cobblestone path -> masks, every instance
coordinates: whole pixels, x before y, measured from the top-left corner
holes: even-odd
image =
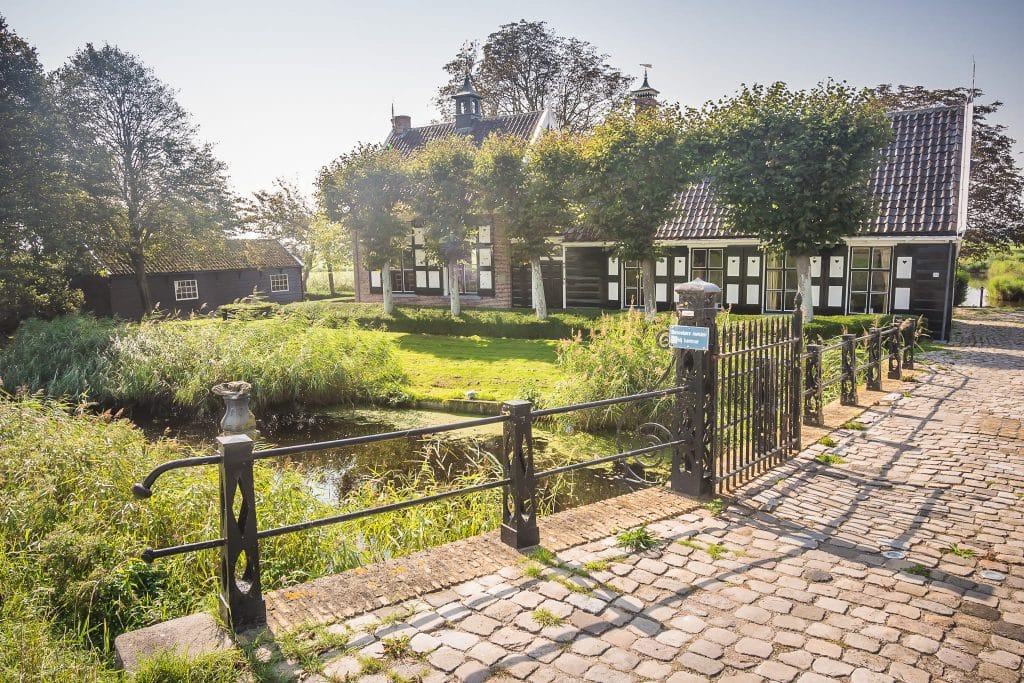
[[[895,406],[873,408],[859,418],[865,429],[837,431],[835,447],[816,446],[737,492],[735,502],[716,518],[704,509],[648,525],[660,545],[644,552],[627,552],[611,537],[504,567],[483,577],[329,627],[348,636],[348,650],[330,660],[310,680],[387,680],[672,681],[1020,681],[1024,651],[1024,315],[958,322],[955,348],[930,355],[931,366]],[[826,449],[846,461],[827,465],[814,459]]]

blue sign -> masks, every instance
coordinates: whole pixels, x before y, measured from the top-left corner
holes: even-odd
[[[709,327],[703,327],[675,325],[670,325],[669,330],[669,346],[674,348],[703,351],[709,350]]]

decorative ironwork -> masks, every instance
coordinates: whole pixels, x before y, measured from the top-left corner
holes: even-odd
[[[518,549],[539,544],[539,529],[537,523],[536,496],[536,483],[534,474],[531,402],[522,400],[504,402],[502,412],[511,418],[504,425],[504,444],[502,462],[505,477],[510,480],[510,485],[504,488],[503,520],[501,530],[501,541]]]
[[[866,385],[868,390],[875,391],[882,391],[881,379],[882,365],[881,366],[882,352],[882,334],[880,329],[876,327],[872,327],[869,331],[867,342],[868,344],[868,363],[866,369]]]
[[[902,378],[902,351],[900,343],[902,336],[898,325],[890,330],[888,341],[888,378],[898,380]]]
[[[822,346],[818,344],[808,344],[805,366],[806,389],[804,395],[804,419],[807,424],[814,426],[823,426],[823,403],[822,362]]]
[[[842,334],[841,358],[842,372],[840,401],[844,405],[854,405],[858,404],[857,378],[856,337],[852,334]]]
[[[266,624],[266,611],[262,596],[258,534],[253,477],[253,441],[247,434],[217,437],[220,451],[221,511],[221,531],[226,543],[221,547],[220,596],[221,617],[237,631],[258,627]]]

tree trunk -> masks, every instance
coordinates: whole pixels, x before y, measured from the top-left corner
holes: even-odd
[[[461,315],[461,301],[459,289],[458,270],[458,259],[449,260],[448,267],[449,293],[450,299],[450,309],[452,317],[457,317]]]
[[[392,289],[392,284],[390,276],[390,263],[385,263],[381,270],[381,280],[383,301],[384,313],[391,316],[394,310],[394,305]]]
[[[308,280],[313,266],[314,258],[314,254],[312,249],[310,249],[305,256],[303,260],[304,264],[302,274],[302,279],[303,291],[308,292]]]
[[[797,290],[802,294],[802,306],[804,313],[804,322],[812,321],[814,316],[813,305],[812,282],[809,255],[799,255],[795,257],[798,282],[798,286]]]
[[[153,308],[153,303],[148,283],[146,261],[143,253],[140,251],[130,255],[137,288],[139,293],[143,315],[150,313]]]
[[[648,320],[654,320],[656,316],[657,312],[656,290],[655,283],[655,262],[653,258],[646,258],[642,262],[643,297],[645,313]]]
[[[548,315],[546,298],[543,279],[541,260],[539,256],[533,256],[530,261],[533,303],[537,317],[541,321],[546,320]]]
[[[331,262],[327,262],[326,265],[328,277],[328,281],[330,296],[333,297],[337,296],[334,276],[333,265]]]

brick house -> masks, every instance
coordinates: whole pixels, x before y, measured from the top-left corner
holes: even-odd
[[[147,280],[154,305],[160,310],[183,313],[210,312],[218,307],[252,295],[255,290],[268,300],[281,303],[303,300],[302,263],[279,242],[272,239],[229,239],[217,244],[209,244],[200,249],[172,251],[151,259],[148,264]],[[121,255],[94,253],[100,274],[86,279],[80,284],[85,295],[85,309],[98,315],[137,319],[145,314],[130,262]]]
[[[461,90],[452,96],[455,113],[453,121],[412,128],[410,116],[393,116],[391,130],[384,144],[408,155],[431,140],[460,135],[470,135],[478,146],[490,134],[512,135],[530,143],[552,126],[548,110],[493,117],[482,116],[481,98],[467,76]],[[475,238],[475,243],[459,266],[460,299],[464,307],[510,308],[514,305],[512,267],[509,242],[500,218],[492,225],[480,225]],[[427,256],[421,230],[410,228],[409,243],[390,271],[392,290],[396,305],[430,305],[444,306],[449,304],[447,266],[432,262]],[[382,302],[382,271],[367,271],[363,263],[358,240],[354,240],[353,250],[354,278],[356,300],[362,302]]]

